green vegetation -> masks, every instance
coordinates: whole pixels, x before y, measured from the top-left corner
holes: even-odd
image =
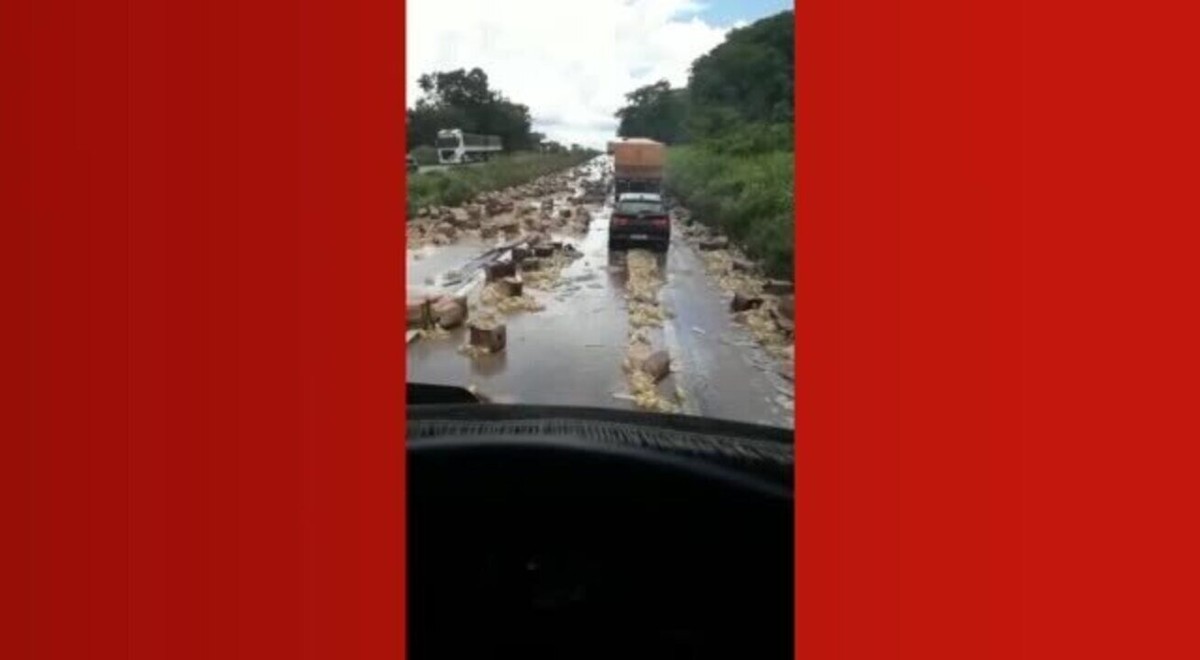
[[[792,153],[780,151],[750,155],[731,155],[700,146],[679,146],[668,149],[666,189],[668,194],[682,201],[702,223],[715,221],[729,238],[743,246],[748,254],[760,260],[767,272],[773,276],[788,279],[792,277],[793,251],[793,200],[794,163]]]
[[[698,220],[720,229],[766,267],[773,276],[788,278],[792,275],[794,186],[793,149],[793,124],[794,36],[793,12],[787,11],[732,31],[724,42],[694,62],[687,89],[671,89],[667,80],[637,89],[626,96],[628,105],[617,112],[620,137],[649,137],[672,145],[667,155],[666,191],[691,209]]]
[[[424,145],[413,148],[408,152],[414,158],[420,166],[429,166],[438,164],[437,150],[432,146]]]
[[[501,93],[489,87],[487,74],[478,67],[469,71],[463,69],[422,75],[418,81],[423,95],[407,113],[407,136],[410,153],[421,166],[438,165],[438,157],[434,145],[439,129],[458,128],[465,132],[500,136],[505,151],[484,163],[458,166],[426,173],[410,173],[408,180],[408,211],[410,218],[418,208],[436,205],[454,206],[469,201],[479,194],[529,182],[539,177],[577,165],[600,153],[574,144],[567,146],[545,139],[544,135],[531,131],[531,116],[527,106],[510,101]]]
[[[511,101],[500,92],[490,88],[487,74],[478,67],[467,71],[463,69],[422,75],[418,80],[423,95],[406,114],[407,140],[411,154],[422,164],[436,164],[436,154],[433,149],[438,130],[457,128],[469,133],[499,136],[505,152],[540,151],[555,153],[581,150],[577,145],[565,146],[531,130],[532,122],[530,111],[526,105]]]
[[[692,107],[691,117],[692,131],[697,137],[712,137],[731,128],[731,124],[791,124],[793,119],[794,57],[794,12],[786,11],[730,32],[725,42],[694,62],[688,85],[688,94]]]
[[[471,200],[479,194],[526,183],[542,176],[570,168],[598,155],[594,150],[578,150],[554,153],[523,152],[495,157],[486,163],[458,166],[444,170],[418,174],[410,174],[408,181],[408,213],[411,218],[417,209],[427,206],[455,206]]]
[[[490,88],[487,74],[478,67],[467,71],[463,69],[422,75],[417,81],[424,95],[417,101],[415,107],[407,110],[407,137],[409,148],[434,145],[438,130],[456,128],[465,132],[500,136],[505,150],[514,151],[536,149],[539,145],[539,136],[531,131],[532,121],[528,106],[510,101],[498,91]]]
[[[668,81],[661,80],[656,83],[642,87],[626,95],[627,105],[616,112],[616,116],[620,121],[618,131],[618,136],[631,137],[648,137],[670,145],[686,141],[687,131],[688,104],[687,89],[671,89]]]

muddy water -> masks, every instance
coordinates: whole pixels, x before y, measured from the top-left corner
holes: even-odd
[[[686,395],[685,410],[694,414],[785,427],[793,427],[793,413],[782,402],[791,402],[792,385],[777,373],[783,366],[762,351],[744,328],[733,322],[729,309],[729,298],[706,276],[701,258],[683,241],[674,241],[667,259],[667,283],[659,297],[673,316],[663,329],[678,371],[675,375]]]
[[[406,249],[407,286],[411,289],[443,288],[446,283],[444,276],[467,263],[471,259],[487,249],[481,242],[466,242],[437,247],[433,246],[425,246]]]
[[[471,359],[458,354],[457,347],[466,341],[466,329],[458,329],[449,338],[417,341],[408,348],[408,375],[409,381],[456,385],[476,384],[482,392],[497,401],[564,405],[629,407],[626,403],[613,398],[613,393],[624,391],[619,359],[624,345],[626,324],[621,272],[609,272],[607,246],[607,210],[598,211],[584,240],[574,239],[584,256],[565,268],[558,284],[550,291],[526,290],[545,307],[540,312],[520,312],[507,316],[508,347],[498,354]]]
[[[625,303],[626,253],[607,251],[609,207],[591,206],[593,220],[585,237],[560,237],[576,245],[584,255],[565,268],[560,279],[549,291],[526,290],[544,306],[543,311],[507,315],[508,349],[495,355],[469,358],[456,351],[467,339],[463,328],[442,339],[424,338],[407,347],[409,381],[462,386],[475,385],[480,392],[501,403],[532,403],[632,409],[634,404],[625,397],[628,387],[621,366],[628,340],[629,326]],[[674,240],[668,255],[659,257],[659,269],[667,274],[659,299],[671,316],[662,326],[651,331],[656,347],[665,347],[672,356],[672,374],[659,387],[676,399],[683,413],[792,428],[790,404],[791,383],[777,375],[780,365],[762,352],[746,331],[731,320],[728,298],[706,274],[700,257],[683,239]],[[410,286],[421,286],[424,281],[461,266],[487,248],[478,244],[459,244],[421,248],[422,258],[414,260],[410,250],[408,262]]]

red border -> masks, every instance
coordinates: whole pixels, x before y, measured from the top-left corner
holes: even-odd
[[[870,3],[802,3],[798,18],[798,203],[797,230],[799,397],[798,405],[797,636],[805,657],[1011,658],[1021,656],[1021,351],[1021,111],[1019,14],[1010,8],[874,2]]]
[[[403,152],[403,5],[398,2],[134,2],[126,3],[4,2],[0,23],[4,73],[3,134],[4,299],[14,321],[5,323],[3,371],[17,389],[4,399],[3,525],[21,541],[4,543],[3,599],[17,606],[3,621],[2,657],[265,658],[398,658],[403,656],[403,324],[400,310]]]
[[[945,2],[798,2],[798,149],[797,657],[810,658],[1200,657],[1192,613],[1200,576],[1195,529],[1198,426],[1193,381],[1200,365],[1197,314],[1195,154],[1200,151],[1200,100],[1194,92],[1196,10],[1186,3],[983,3]]]

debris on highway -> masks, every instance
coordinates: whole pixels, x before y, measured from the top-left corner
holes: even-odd
[[[519,277],[513,276],[508,276],[492,282],[492,289],[498,293],[503,298],[510,298],[523,296],[523,281]]]
[[[641,370],[652,378],[656,383],[664,379],[670,372],[670,357],[666,351],[659,350],[648,357],[641,365]]]
[[[745,295],[740,292],[735,292],[731,302],[731,310],[734,312],[740,312],[745,311],[759,307],[764,303],[762,297],[754,297]]]
[[[661,327],[666,314],[659,301],[658,295],[663,283],[658,274],[658,264],[655,255],[644,250],[632,250],[627,253],[626,260],[627,279],[626,288],[630,337],[622,367],[627,375],[628,386],[635,403],[640,408],[660,412],[678,412],[679,405],[659,391],[658,383],[670,373],[670,359],[665,350],[653,348],[649,328]]]
[[[585,232],[591,221],[591,213],[579,206],[585,199],[574,191],[578,188],[595,191],[597,185],[606,186],[604,182],[581,178],[588,173],[583,169],[574,169],[545,176],[528,183],[478,195],[475,199],[456,207],[422,207],[407,221],[407,245],[412,248],[428,245],[445,245],[464,239],[492,239],[502,235],[511,237],[523,234],[549,234],[553,232],[576,235]],[[565,197],[560,193],[573,193]]]
[[[783,363],[782,367],[771,371],[791,375],[794,362],[794,288],[792,282],[767,278],[761,275],[762,270],[754,261],[750,260],[724,236],[717,235],[709,228],[700,224],[688,224],[681,232],[687,241],[697,248],[707,271],[723,291],[730,295],[730,310],[735,321],[746,328],[760,347],[769,355]],[[677,218],[689,218],[686,209],[678,208]]]
[[[428,298],[421,298],[421,299],[407,301],[407,328],[422,328],[427,327],[432,324],[432,316],[430,308],[431,302]]]
[[[546,291],[550,289],[561,280],[562,272],[573,259],[569,254],[561,250],[551,249],[539,253],[546,255],[528,258],[522,261],[521,268],[529,288]]]
[[[628,298],[628,314],[631,326],[635,328],[646,327],[661,327],[667,316],[658,299],[658,293],[663,283],[659,276],[657,260],[652,253],[642,250],[632,250],[627,254],[626,265],[628,276],[626,287]]]
[[[758,308],[739,313],[740,320],[750,329],[751,333],[766,352],[774,357],[791,360],[794,352],[792,340],[788,334],[781,329],[773,313],[774,305],[765,304]]]
[[[430,330],[436,327],[443,329],[449,329],[462,324],[466,320],[467,312],[467,302],[465,297],[457,297],[449,295],[418,291],[411,293],[406,305],[407,328],[413,329]]]
[[[418,329],[418,336],[449,336],[444,331],[460,327],[474,316],[542,311],[545,307],[528,290],[551,290],[560,283],[563,269],[583,254],[574,246],[562,241],[562,237],[585,234],[592,219],[591,211],[570,202],[560,193],[570,193],[587,180],[588,170],[580,168],[539,178],[526,184],[479,195],[473,200],[455,207],[436,206],[419,208],[407,223],[408,248],[413,261],[423,258],[422,249],[428,246],[442,246],[457,242],[502,241],[481,257],[474,267],[483,269],[485,286],[470,302],[426,300],[423,308],[419,301],[412,301],[408,308],[409,327]],[[451,277],[453,271],[439,277],[442,287],[464,283],[470,276]],[[481,347],[469,341],[463,353],[478,353]],[[471,322],[470,330],[478,335],[480,325]],[[434,286],[435,278],[427,277],[427,285]]]
[[[706,269],[723,291],[732,294],[730,308],[735,320],[747,327],[760,345],[772,356],[782,359],[792,360],[792,341],[794,326],[792,319],[794,306],[791,282],[767,279],[757,275],[758,268],[738,267],[739,263],[747,261],[736,249],[725,244],[725,248],[712,250],[702,253]],[[688,235],[694,236],[707,235],[707,230],[695,230]]]
[[[758,266],[754,262],[744,259],[735,257],[731,259],[732,269],[737,272],[748,273],[754,273],[758,271]]]
[[[483,306],[497,310],[502,313],[507,314],[523,311],[534,312],[543,310],[543,306],[535,299],[524,293],[524,282],[515,278],[506,278],[506,279],[486,285],[480,295],[479,300]]]
[[[638,407],[655,412],[670,413],[675,413],[679,411],[679,406],[662,395],[658,390],[657,384],[650,375],[643,371],[638,370],[630,375],[630,388],[634,398],[634,402]]]
[[[734,270],[733,265],[734,256],[729,250],[719,250],[703,253],[703,259],[707,270],[716,280],[722,290],[732,293],[740,293],[745,296],[752,297],[760,297],[763,293],[763,279],[750,274]]]
[[[505,349],[507,342],[507,326],[502,323],[498,323],[489,318],[485,318],[470,322],[468,326],[469,333],[468,342],[463,348],[464,352],[469,354],[473,357],[500,352]]]
[[[604,405],[666,413],[704,414],[785,425],[794,387],[791,381],[794,301],[781,283],[770,283],[761,265],[747,257],[726,237],[690,217],[685,208],[671,208],[679,250],[664,255],[641,249],[606,251],[613,190],[610,166],[602,160],[592,166],[486,194],[456,207],[431,206],[414,210],[408,225],[410,282],[428,281],[421,297],[409,290],[409,378],[485,389],[500,399],[561,402],[567,405]]]
[[[765,282],[763,286],[764,293],[775,295],[791,295],[794,291],[794,286],[791,281],[781,280],[776,280],[772,279]]]
[[[516,264],[512,262],[504,262],[499,261],[488,264],[485,269],[486,275],[486,282],[491,283],[507,278],[516,276]]]
[[[467,301],[465,297],[458,297],[444,296],[439,298],[430,305],[430,310],[433,322],[442,329],[447,330],[455,328],[461,325],[466,321],[468,313]]]
[[[794,296],[790,294],[788,295],[780,296],[780,297],[777,303],[777,309],[790,320],[794,320]]]
[[[773,319],[780,330],[790,339],[794,336],[794,322],[790,316],[782,312],[777,306],[769,310]]]

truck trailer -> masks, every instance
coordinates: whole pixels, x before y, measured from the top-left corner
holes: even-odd
[[[666,152],[665,144],[644,138],[627,138],[609,142],[608,149],[614,160],[615,200],[625,193],[654,193],[661,194]]]
[[[490,135],[481,135],[465,133],[459,129],[438,130],[436,145],[439,163],[444,164],[457,164],[487,160],[490,155],[502,151],[502,142],[498,136]]]

